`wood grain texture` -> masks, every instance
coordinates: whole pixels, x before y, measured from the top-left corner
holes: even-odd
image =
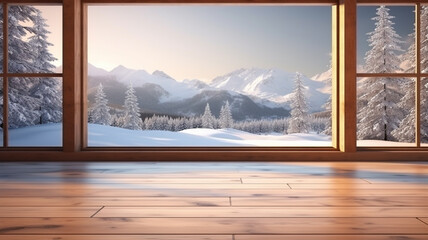
[[[242,178],[242,182],[245,184],[249,183],[250,184],[264,183],[262,184],[278,183],[289,184],[293,183],[320,184],[336,184],[340,183],[353,184],[370,184],[369,182],[363,179],[355,178],[344,178],[326,177],[322,178],[322,177],[309,177],[305,178]]]
[[[265,235],[261,236],[247,235],[236,235],[234,240],[258,240],[262,239],[277,240],[286,240],[290,239],[295,240],[350,240],[424,240],[428,239],[428,235],[365,235],[363,236],[359,235],[355,236],[351,235],[324,235],[316,236],[312,235],[308,236],[294,235]]]
[[[135,190],[144,189],[160,189],[211,189],[258,189],[262,188],[271,189],[289,189],[286,183],[267,183],[262,186],[259,184],[244,184],[240,183],[215,184],[207,183],[184,183],[186,184],[178,183],[85,183],[85,190],[92,190],[115,189],[131,189]],[[3,189],[13,189],[17,190],[24,189],[31,189],[35,188],[40,189],[58,189],[77,190],[82,189],[82,183],[45,183],[43,184],[30,182],[28,183],[8,183],[0,184],[0,191]]]
[[[428,217],[428,207],[311,207],[309,212],[307,207],[156,207],[104,207],[95,217],[119,218],[121,217],[126,218],[130,217],[135,218],[149,218],[188,217],[230,218],[288,218],[315,217],[326,218],[355,217],[368,218],[381,216],[387,218],[394,218],[407,217],[411,218],[422,217]]]
[[[304,206],[308,207],[319,206],[323,206],[327,207],[332,206],[383,206],[381,207],[390,206],[402,206],[406,207],[413,206],[428,206],[427,196],[357,196],[335,196],[337,195],[320,196],[294,195],[296,196],[272,197],[232,197],[231,202],[232,206]]]
[[[205,197],[209,196],[214,197],[276,197],[294,196],[296,197],[303,196],[326,196],[330,195],[339,196],[412,196],[428,196],[428,191],[424,189],[389,189],[385,190],[379,189],[352,189],[352,186],[348,189],[259,189],[188,189],[181,187],[178,189],[173,188],[157,189],[69,189],[64,188],[52,189],[0,189],[0,196],[7,197],[114,197],[118,196],[127,197]]]
[[[326,239],[367,240],[428,239],[428,193],[427,189],[428,163],[301,163],[124,163],[16,163],[0,164],[0,240],[111,240],[115,239],[132,240],[194,240],[198,239],[215,240],[283,240],[322,240]],[[291,186],[305,186],[301,188],[268,188],[276,185]],[[252,183],[239,182],[249,178]]]
[[[120,237],[113,235],[4,235],[3,237],[9,240],[233,240],[231,235],[121,235]],[[2,237],[0,234],[0,240]]]
[[[90,217],[98,211],[102,207],[100,206],[98,207],[0,207],[0,217],[4,218],[13,217],[65,217],[63,216],[72,217]]]
[[[277,234],[297,234],[301,233],[312,234],[401,234],[409,233],[416,234],[428,234],[428,226],[415,218],[8,218],[8,221],[0,221],[0,234],[109,234],[155,234],[161,232],[164,234]]]
[[[230,201],[229,197],[207,197],[203,198],[199,197],[136,197],[110,197],[112,198],[104,197],[27,197],[23,198],[19,197],[0,197],[0,206],[43,206],[47,207],[52,206],[81,206],[79,207],[88,206],[230,206]]]

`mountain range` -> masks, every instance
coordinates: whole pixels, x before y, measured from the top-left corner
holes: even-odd
[[[166,73],[159,70],[150,73],[144,70],[130,69],[120,65],[109,72],[88,63],[88,97],[91,104],[93,100],[96,87],[102,83],[110,104],[119,108],[123,103],[127,86],[131,83],[136,91],[140,107],[143,112],[158,114],[182,115],[186,116],[199,115],[203,113],[206,103],[209,103],[213,114],[218,116],[221,107],[227,100],[231,105],[232,113],[235,120],[270,118],[276,118],[289,116],[290,104],[294,85],[295,73],[289,73],[279,69],[261,69],[257,68],[245,69],[240,69],[218,77],[207,83],[197,79],[178,81],[174,79]],[[328,78],[332,75],[327,72],[316,76],[312,79],[304,76],[303,80],[311,112],[323,111],[323,107],[329,96],[329,86]]]

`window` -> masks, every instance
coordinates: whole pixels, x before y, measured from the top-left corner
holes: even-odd
[[[1,61],[2,69],[1,77],[2,83],[0,96],[2,97],[1,108],[1,123],[2,147],[62,147],[62,72],[61,68],[62,60],[62,7],[49,5],[21,5],[2,3],[1,26],[2,30],[1,39],[3,53],[8,52],[7,56],[2,55]]]
[[[391,6],[387,5],[373,6],[359,5],[358,10],[358,45],[357,88],[357,147],[419,147],[424,141],[426,116],[424,108],[426,95],[426,88],[423,84],[424,63],[426,62],[424,51],[426,43],[427,19],[428,10],[425,6],[413,5]]]
[[[300,147],[332,147],[331,134],[331,86],[332,6],[253,5],[132,5],[110,6],[88,5],[88,68],[87,84],[88,104],[88,147],[132,146],[143,147]]]

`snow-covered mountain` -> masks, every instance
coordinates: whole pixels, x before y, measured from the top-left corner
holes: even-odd
[[[267,100],[272,104],[272,102],[279,104],[283,106],[288,106],[291,98],[294,85],[295,73],[290,73],[277,69],[263,69],[253,68],[251,69],[241,69],[213,79],[209,86],[214,88],[227,90],[236,92],[257,98],[262,103]],[[317,111],[322,109],[322,105],[325,103],[329,96],[329,95],[320,91],[325,85],[323,82],[315,81],[303,76],[303,82],[307,89],[307,95],[310,107],[310,111]]]
[[[311,78],[312,80],[317,82],[321,82],[323,83],[323,87],[318,89],[320,92],[327,94],[331,94],[332,85],[332,70],[330,69],[322,73],[320,73],[316,75]]]
[[[163,96],[165,97],[160,100],[164,102],[169,101],[176,101],[188,98],[196,95],[199,91],[196,87],[182,82],[177,81],[165,73],[161,71],[157,70],[151,74],[144,70],[137,70],[129,69],[121,65],[112,70],[109,74],[115,76],[117,81],[126,85],[131,84],[135,87],[141,87],[146,84],[157,84],[170,94]],[[90,73],[87,74],[90,75]]]
[[[196,79],[180,82],[175,80],[166,73],[159,70],[155,71],[151,74],[144,70],[129,69],[121,65],[108,72],[92,65],[88,66],[88,74],[92,80],[99,82],[101,74],[105,74],[109,79],[113,79],[124,86],[131,84],[136,88],[143,88],[137,91],[149,93],[157,89],[158,94],[153,95],[157,99],[145,99],[144,102],[156,102],[160,104],[166,103],[172,105],[178,102],[184,103],[187,102],[190,106],[189,100],[196,100],[200,101],[204,100],[194,96],[202,96],[199,94],[210,92],[209,96],[223,96],[220,98],[217,97],[210,100],[215,102],[229,98],[230,103],[234,99],[239,102],[243,95],[256,104],[262,109],[279,109],[290,109],[289,104],[294,86],[295,73],[290,73],[277,69],[240,69],[214,79],[209,83],[204,82]],[[321,90],[325,87],[325,82],[321,81],[316,81],[303,77],[304,85],[307,86],[307,94],[311,112],[322,110],[322,105],[327,101],[329,94]],[[205,102],[193,111],[195,113],[199,112],[199,107],[203,108],[208,101],[208,97]],[[215,92],[227,92],[229,97],[223,94],[212,94]],[[111,91],[119,90],[118,86],[112,87]],[[263,116],[258,112],[254,116]],[[186,111],[192,112],[191,108]],[[118,92],[114,96],[119,96]],[[224,103],[219,103],[219,107]],[[104,87],[108,89],[109,85]],[[167,107],[164,104],[162,108]],[[178,107],[177,110],[184,107]]]

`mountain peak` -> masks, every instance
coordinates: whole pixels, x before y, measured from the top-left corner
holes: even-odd
[[[166,78],[173,79],[173,78],[169,76],[169,75],[164,72],[159,70],[155,70],[152,74],[152,75],[161,77]]]
[[[112,73],[116,72],[127,71],[132,70],[122,65],[118,65],[118,66],[111,70],[110,72]]]

